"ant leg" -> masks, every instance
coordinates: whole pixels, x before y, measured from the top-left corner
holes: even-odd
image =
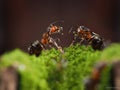
[[[58,49],[63,55],[64,52],[61,46],[59,46]]]
[[[82,42],[86,39],[83,38],[82,37],[80,42],[79,42],[81,46]]]
[[[47,45],[51,48],[52,48],[52,45],[51,44]]]
[[[64,35],[63,31],[63,27],[60,27],[60,31],[61,35]]]
[[[71,44],[70,45],[70,46],[74,45],[77,39],[76,35],[73,39]]]
[[[91,45],[93,40],[94,40],[94,36],[92,36],[92,38],[88,40],[88,44]]]
[[[88,45],[91,45],[93,40],[95,40],[93,38],[89,40],[88,41]]]
[[[45,50],[45,46],[42,44],[39,45],[41,46],[43,50]]]
[[[53,38],[50,38],[49,42],[56,46],[58,49],[59,46],[58,45]]]
[[[76,40],[72,40],[72,44],[71,42],[70,46],[74,45],[75,41]]]
[[[58,45],[53,38],[50,38],[50,43],[51,43],[56,46],[58,50],[62,53],[64,53],[64,52],[61,46],[58,46]]]
[[[55,41],[58,42],[56,41],[60,42],[60,40],[61,39],[57,38],[53,40]]]

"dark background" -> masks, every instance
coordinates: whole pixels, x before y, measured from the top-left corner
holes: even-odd
[[[71,38],[69,34],[68,36],[67,33],[72,26],[77,25],[83,25],[88,27],[88,28],[104,37],[106,40],[110,40],[113,42],[119,42],[120,40],[120,30],[119,32],[120,24],[120,0],[47,0],[1,0],[0,3],[0,53],[2,53],[6,51],[11,50],[15,48],[19,48],[27,52],[27,48],[31,42],[35,41],[37,39],[41,39],[41,36],[43,32],[45,32],[49,24],[55,21],[64,20],[64,32],[66,33],[61,39],[63,40],[62,44],[63,46],[67,46],[71,42]]]

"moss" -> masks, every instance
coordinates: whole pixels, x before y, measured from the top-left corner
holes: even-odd
[[[65,52],[65,54],[61,55],[59,51],[54,49],[42,51],[41,55],[39,57],[31,56],[30,56],[26,53],[18,49],[8,52],[1,56],[0,69],[13,65],[16,67],[17,67],[21,77],[20,84],[20,90],[84,90],[84,78],[90,74],[94,64],[99,61],[104,60],[108,61],[108,62],[113,60],[120,59],[120,52],[119,54],[120,48],[120,44],[113,44],[110,46],[102,51],[95,51],[89,46],[83,46],[77,45],[64,48]]]
[[[108,61],[109,59],[109,61],[118,60],[120,59],[120,44],[113,44],[111,45],[103,51],[100,59]]]
[[[101,74],[100,83],[99,81],[100,84],[98,86],[98,90],[111,90],[110,86],[111,88],[111,79],[110,75],[112,67],[111,68],[112,65],[111,64],[106,66],[108,67],[104,69]]]

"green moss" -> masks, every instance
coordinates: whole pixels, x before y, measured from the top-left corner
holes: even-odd
[[[112,69],[111,64],[107,66],[108,67],[104,69],[101,74],[100,83],[98,86],[98,90],[111,90],[110,86],[111,88],[111,76],[110,78],[111,69],[111,67]]]
[[[17,67],[21,77],[20,84],[20,90],[84,90],[84,78],[90,74],[94,64],[99,61],[104,60],[108,61],[108,62],[113,60],[120,59],[120,52],[119,54],[120,48],[120,44],[113,44],[110,46],[102,51],[94,51],[89,45],[88,47],[84,46],[77,45],[68,47],[63,50],[65,50],[65,54],[61,55],[59,51],[54,49],[43,51],[41,55],[39,57],[31,56],[30,56],[26,53],[18,49],[15,50],[4,54],[4,55],[1,56],[0,69],[13,65],[16,67]]]
[[[108,60],[106,61],[110,60],[108,61],[119,60],[120,58],[120,44],[113,44],[111,45],[103,51],[100,59],[104,60]]]

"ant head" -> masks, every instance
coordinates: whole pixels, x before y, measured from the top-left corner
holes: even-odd
[[[79,26],[79,29],[82,30],[86,31],[90,31],[90,29],[84,26]]]
[[[59,30],[56,32],[61,33],[59,32],[63,31],[63,27],[60,26],[62,26],[61,23],[65,22],[63,21],[56,21],[52,23],[47,27],[47,31],[49,32],[53,26],[54,27],[55,27]],[[62,32],[61,34],[63,34]]]
[[[84,31],[90,31],[87,27],[83,26],[81,26],[75,25],[73,28],[73,25],[69,31],[70,34],[72,32],[74,34],[83,30]]]

